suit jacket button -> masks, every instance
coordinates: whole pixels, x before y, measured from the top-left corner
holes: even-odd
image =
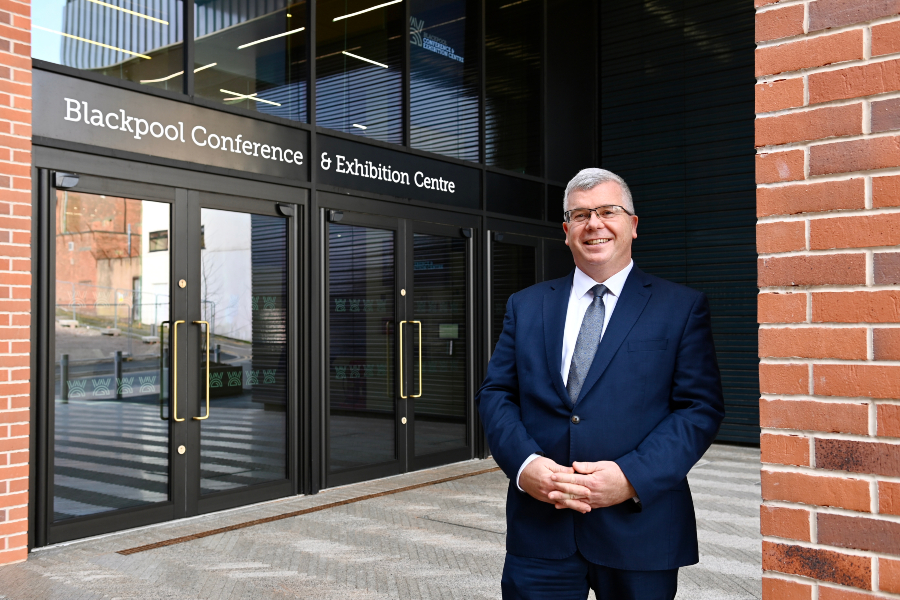
[[[571,418],[571,422],[574,424],[578,424],[580,421],[580,417],[577,415],[573,415]]]

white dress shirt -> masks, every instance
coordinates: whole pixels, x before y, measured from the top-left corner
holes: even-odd
[[[604,282],[596,282],[576,266],[567,310],[563,341],[560,372],[564,383],[566,383],[577,339],[585,313],[593,300],[592,288],[599,283],[603,283],[608,288],[602,300],[605,308],[604,321],[600,339],[602,340],[627,278],[635,264],[631,260],[626,267],[612,276]],[[524,461],[517,474],[516,484],[520,491],[524,491],[518,483],[522,472],[527,465],[540,455],[532,454]]]

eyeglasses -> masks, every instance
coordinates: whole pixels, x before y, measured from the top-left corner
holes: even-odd
[[[602,221],[612,221],[622,214],[633,216],[633,214],[623,207],[618,205],[606,205],[590,209],[583,208],[570,210],[564,213],[565,223],[573,223],[582,224],[590,221],[591,213],[595,213],[598,218]]]

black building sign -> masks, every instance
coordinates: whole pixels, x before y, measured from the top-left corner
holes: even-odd
[[[34,75],[34,135],[95,146],[300,181],[308,181],[308,133],[302,130],[232,115],[213,110],[43,71],[35,70]]]
[[[315,162],[320,182],[331,185],[387,195],[475,209],[480,207],[480,170],[463,166],[320,134],[317,138],[318,150]]]

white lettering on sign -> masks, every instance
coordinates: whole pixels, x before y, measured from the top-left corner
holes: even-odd
[[[122,109],[104,114],[98,109],[89,109],[88,103],[70,98],[64,98],[66,105],[65,120],[130,133],[138,141],[148,136],[173,142],[186,143],[183,122],[165,124],[127,115]],[[243,133],[233,137],[223,133],[209,132],[202,124],[191,128],[190,139],[196,146],[251,156],[260,156],[259,148],[262,147],[261,156],[265,159],[297,165],[303,165],[303,153],[298,150],[243,140]]]
[[[409,186],[412,182],[416,187],[455,194],[455,182],[439,177],[426,176],[423,172],[417,170],[412,177],[406,172],[393,169],[391,165],[375,164],[368,160],[362,161],[356,158],[349,159],[337,153],[333,160],[324,151],[321,155],[320,167],[324,170],[330,170],[333,164],[337,173],[372,179]]]

